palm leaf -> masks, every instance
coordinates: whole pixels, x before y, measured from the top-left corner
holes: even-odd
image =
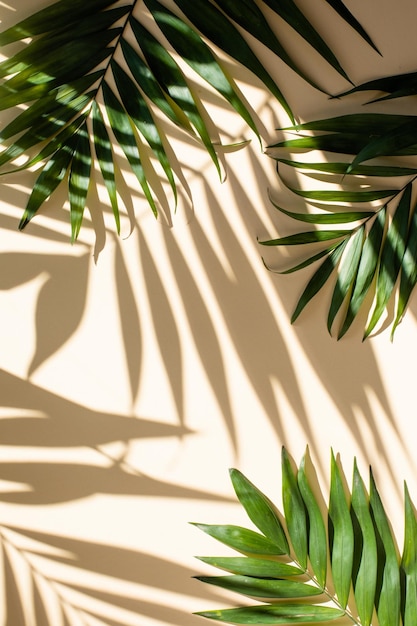
[[[405,626],[415,623],[417,606],[416,598],[417,574],[417,521],[407,487],[405,491],[405,526],[404,547],[400,562],[391,530],[371,472],[368,490],[355,461],[350,491],[346,483],[340,462],[331,454],[330,490],[327,510],[329,522],[327,529],[322,516],[320,502],[324,501],[319,486],[311,487],[314,466],[306,464],[307,452],[298,467],[290,461],[287,451],[283,449],[281,462],[283,506],[282,525],[291,542],[289,554],[267,558],[261,554],[253,554],[252,531],[247,530],[247,541],[240,527],[238,550],[249,555],[234,557],[198,557],[207,564],[232,573],[228,575],[212,576],[197,576],[198,580],[241,595],[261,599],[261,604],[197,612],[200,616],[232,624],[260,624],[321,623],[328,621],[338,624],[398,626],[401,617]],[[231,476],[238,476],[243,485],[251,485],[250,490],[246,492],[244,506],[248,504],[249,491],[256,493],[257,500],[262,493],[237,470],[232,470]],[[221,529],[237,527],[209,526],[196,525],[218,539],[223,540]],[[306,539],[301,550],[298,544],[301,536]],[[326,568],[328,553],[331,560]]]
[[[216,47],[255,74],[282,106],[293,124],[294,115],[278,80],[267,71],[250,42],[252,36],[270,48],[286,65],[316,88],[317,80],[300,66],[269,24],[266,9],[271,9],[302,37],[342,76],[347,77],[336,56],[292,0],[283,2],[244,0],[244,6],[237,8],[236,2],[221,0],[216,2],[175,0],[170,10],[157,0],[147,0],[144,4],[131,1],[119,6],[115,0],[59,0],[17,23],[0,34],[0,46],[17,45],[16,52],[0,64],[0,109],[5,110],[27,105],[26,110],[16,109],[11,121],[2,131],[0,139],[5,146],[0,156],[0,173],[20,170],[35,164],[40,168],[39,181],[48,181],[44,193],[37,183],[20,224],[22,229],[34,215],[55,188],[48,172],[59,172],[58,182],[68,177],[72,238],[78,237],[85,207],[88,201],[88,173],[97,159],[119,232],[120,222],[117,194],[117,150],[112,149],[118,144],[138,179],[146,201],[157,216],[159,203],[167,204],[163,185],[150,183],[155,177],[151,161],[155,159],[171,188],[175,206],[178,186],[174,173],[179,165],[169,144],[158,118],[160,112],[184,132],[199,140],[222,177],[217,150],[218,139],[211,135],[216,121],[210,120],[201,98],[193,87],[192,72],[197,72],[206,84],[217,91],[226,105],[232,107],[258,138],[259,130],[248,105],[216,54]],[[359,28],[352,15],[334,6],[349,28]],[[176,62],[170,47],[190,66],[191,75],[184,73]],[[24,165],[14,163],[23,155],[27,157]],[[66,162],[63,155],[72,155]]]
[[[301,245],[328,238],[327,224],[340,224],[341,234],[348,245],[343,252],[342,258],[332,265],[331,256],[335,257],[336,249],[330,247],[324,255],[327,259],[312,277],[296,307],[292,317],[293,322],[308,302],[334,273],[335,283],[327,317],[327,326],[330,334],[336,317],[340,313],[337,338],[343,337],[363,306],[367,295],[372,294],[370,319],[365,326],[364,339],[374,330],[395,296],[396,286],[399,281],[399,294],[391,336],[401,320],[417,281],[417,224],[412,203],[412,185],[416,178],[416,169],[398,162],[396,156],[417,154],[417,120],[416,116],[376,113],[357,113],[303,123],[282,130],[313,133],[297,139],[286,139],[270,147],[270,156],[277,161],[277,171],[282,181],[291,193],[304,198],[305,202],[321,208],[321,212],[290,211],[273,203],[276,208],[290,219],[315,224],[317,234],[295,233],[289,237],[260,241],[265,245]],[[288,168],[293,168],[302,176],[313,176],[317,172],[323,172],[329,185],[326,189],[293,188],[282,176],[280,164]],[[288,158],[286,153],[295,149],[306,151],[318,149],[341,153],[337,160],[330,159],[321,163]],[[320,253],[303,262],[281,273],[294,272],[320,258]],[[387,177],[397,184],[384,189]],[[385,161],[367,164],[362,162],[377,158]],[[349,153],[355,156],[350,163],[343,161]],[[348,205],[361,205],[360,211]]]

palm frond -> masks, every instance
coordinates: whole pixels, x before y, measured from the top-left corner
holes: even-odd
[[[314,468],[307,450],[298,468],[283,447],[281,464],[283,513],[279,513],[265,495],[237,470],[231,470],[231,479],[240,502],[259,532],[240,528],[240,543],[233,542],[233,531],[227,526],[196,524],[200,529],[239,552],[244,556],[210,557],[197,557],[205,563],[226,571],[228,575],[214,576],[196,576],[199,580],[257,600],[263,604],[197,612],[199,616],[234,624],[276,624],[332,622],[336,624],[352,623],[358,626],[400,626],[412,626],[416,620],[417,522],[407,485],[405,489],[405,529],[404,546],[401,558],[371,471],[367,488],[355,460],[350,493],[347,487],[342,467],[338,458],[331,453],[330,490],[327,508],[315,477]],[[287,536],[287,546],[283,554],[280,538],[276,543],[276,527]],[[265,501],[275,521],[274,526],[265,525]],[[268,542],[269,552],[256,551],[253,536],[257,537],[257,543]]]
[[[104,181],[118,232],[120,228],[116,151],[112,149],[118,144],[137,178],[146,201],[156,216],[163,187],[152,184],[153,160],[167,181],[176,205],[178,162],[173,163],[167,135],[158,119],[161,114],[183,131],[202,143],[221,176],[217,145],[209,129],[214,125],[192,83],[192,72],[196,72],[210,88],[216,90],[227,106],[232,107],[259,139],[259,132],[248,105],[216,54],[216,47],[255,74],[281,105],[294,124],[294,114],[274,76],[269,73],[250,44],[247,34],[258,39],[304,80],[319,88],[317,80],[293,59],[268,20],[266,8],[281,17],[344,78],[348,78],[339,62],[322,37],[307,20],[293,0],[266,0],[259,4],[252,0],[244,0],[241,6],[229,0],[195,0],[191,2],[175,0],[172,10],[157,0],[131,1],[120,6],[118,2],[109,0],[59,0],[0,33],[0,47],[21,43],[17,51],[0,64],[0,109],[16,109],[16,114],[0,133],[0,174],[36,166],[40,171],[20,224],[23,229],[63,179],[68,179],[72,240],[78,237],[96,160]],[[332,6],[351,28],[359,29],[350,13],[341,11],[342,2]],[[176,59],[177,55],[191,68],[191,76],[185,73]]]
[[[358,113],[304,123],[284,130],[301,132],[302,138],[283,140],[271,146],[271,156],[277,161],[277,169],[282,181],[291,192],[305,199],[306,203],[320,209],[300,213],[286,210],[274,202],[275,207],[290,218],[316,225],[316,229],[308,235],[301,233],[259,242],[268,246],[313,243],[319,243],[327,238],[328,230],[322,230],[322,225],[337,224],[340,230],[333,234],[342,241],[338,247],[327,248],[322,254],[316,252],[284,273],[301,269],[321,258],[326,257],[310,280],[300,298],[292,317],[292,322],[333,275],[335,284],[329,307],[327,324],[330,334],[339,316],[337,335],[339,339],[347,332],[368,295],[373,297],[373,307],[364,331],[364,340],[373,331],[395,296],[397,281],[399,285],[392,335],[403,317],[410,296],[417,282],[416,205],[413,193],[413,184],[417,177],[417,170],[398,157],[417,157],[417,117],[408,115],[375,113]],[[288,183],[282,171],[297,171],[303,178],[314,177],[321,173],[326,176],[330,189],[298,189]],[[304,155],[320,148],[331,154],[330,158],[320,163],[301,158],[294,160],[287,155],[301,148]],[[331,153],[338,153],[337,161]]]

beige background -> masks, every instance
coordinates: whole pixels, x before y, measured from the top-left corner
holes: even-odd
[[[1,179],[0,318],[0,451],[1,623],[6,625],[195,626],[204,622],[191,611],[222,607],[232,599],[190,578],[208,569],[193,558],[195,554],[216,554],[222,549],[187,522],[248,523],[234,502],[227,469],[236,465],[277,503],[280,499],[280,449],[283,443],[298,461],[307,444],[326,490],[330,447],[339,452],[348,477],[355,455],[364,474],[371,463],[400,541],[402,532],[402,480],[406,479],[415,502],[417,498],[415,359],[417,340],[415,297],[392,345],[387,331],[361,343],[361,319],[340,343],[329,337],[324,325],[330,290],[324,290],[292,327],[288,320],[308,273],[286,277],[266,272],[260,255],[277,268],[286,261],[284,251],[261,249],[256,240],[291,232],[293,225],[279,217],[268,199],[268,188],[288,206],[294,201],[281,188],[271,160],[263,154],[255,138],[209,93],[206,98],[225,141],[253,139],[247,147],[225,154],[228,177],[222,185],[203,151],[178,137],[174,142],[194,200],[193,208],[185,192],[171,228],[153,219],[132,179],[127,177],[132,197],[125,214],[134,211],[136,223],[132,234],[128,217],[123,218],[122,237],[117,238],[107,207],[104,222],[98,217],[106,199],[102,189],[92,196],[79,242],[71,247],[64,189],[59,190],[23,234],[16,229],[35,176],[31,173]],[[352,0],[345,3],[363,21],[385,56],[381,58],[344,27],[321,0],[305,0],[299,4],[326,35],[355,82],[416,69],[414,48],[417,8],[413,0]],[[355,110],[362,96],[336,102],[309,88],[263,49],[266,64],[285,86],[285,92],[301,120]],[[289,122],[252,76],[232,67],[248,100],[264,126],[264,147],[278,138],[274,128]],[[295,52],[332,93],[347,86],[282,26],[277,24]],[[12,0],[0,3],[2,28],[48,3],[39,0]],[[415,102],[403,102],[404,111]]]

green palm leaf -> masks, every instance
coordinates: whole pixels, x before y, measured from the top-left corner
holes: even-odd
[[[371,472],[368,490],[355,461],[350,491],[344,477],[342,467],[333,454],[331,456],[329,501],[327,509],[329,524],[327,529],[321,511],[321,504],[324,500],[318,485],[312,490],[311,483],[314,467],[310,462],[306,465],[307,451],[298,467],[291,462],[287,451],[283,449],[281,461],[283,506],[282,525],[291,542],[289,554],[271,556],[253,552],[253,530],[244,535],[242,527],[196,525],[223,542],[226,532],[229,546],[234,547],[230,541],[230,533],[237,532],[239,539],[237,550],[249,555],[234,557],[198,557],[206,564],[228,571],[231,575],[209,576],[197,576],[198,580],[238,594],[263,600],[261,604],[198,612],[199,616],[234,624],[260,624],[321,623],[331,621],[338,625],[350,623],[356,626],[398,626],[402,617],[404,626],[411,626],[416,620],[417,542],[417,522],[407,487],[405,491],[405,527],[404,546],[401,562],[396,550],[394,538]],[[261,492],[237,470],[232,470],[231,476],[238,479],[241,485],[250,485],[242,502],[247,510],[251,491],[259,499]],[[300,552],[298,543],[301,536],[306,536],[307,540]],[[327,553],[331,559],[327,567]]]
[[[145,199],[157,216],[159,203],[168,204],[161,184],[151,186],[149,180],[156,180],[151,161],[156,160],[171,189],[176,204],[177,185],[174,173],[179,164],[158,121],[159,112],[166,116],[183,131],[199,139],[222,177],[218,154],[218,138],[213,138],[211,129],[216,125],[209,117],[200,96],[193,86],[192,77],[183,73],[170,50],[170,46],[209,87],[217,91],[227,106],[231,106],[259,139],[259,130],[250,109],[215,52],[216,47],[254,73],[279,102],[294,123],[294,114],[276,78],[267,71],[250,42],[253,36],[266,45],[290,68],[316,88],[318,82],[296,62],[270,26],[265,9],[272,9],[294,29],[340,74],[346,75],[335,55],[292,0],[259,2],[248,0],[241,6],[229,0],[220,0],[216,2],[175,0],[170,10],[157,0],[148,0],[143,4],[132,0],[119,6],[117,0],[59,0],[19,22],[0,34],[0,46],[17,45],[15,52],[0,64],[0,110],[28,105],[23,112],[18,107],[11,121],[1,132],[0,174],[20,170],[35,164],[46,173],[39,173],[39,181],[48,180],[45,192],[41,192],[38,185],[30,199],[20,226],[24,227],[40,207],[42,194],[47,200],[56,187],[50,180],[50,172],[59,172],[58,181],[63,180],[68,170],[68,189],[73,240],[79,233],[84,209],[88,201],[88,172],[96,159],[108,193],[118,232],[120,223],[117,193],[118,150],[112,149],[118,144],[139,181]],[[351,15],[342,15],[348,27],[358,28]],[[16,158],[27,156],[24,166],[15,164]],[[63,177],[59,163],[67,165]],[[67,163],[63,155],[73,155]]]

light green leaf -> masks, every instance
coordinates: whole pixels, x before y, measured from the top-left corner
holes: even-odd
[[[285,270],[277,271],[279,270],[273,270],[264,263],[268,270],[275,272],[273,273],[283,274],[283,275],[292,273],[304,268],[312,264],[318,260],[329,254],[332,250],[338,246],[340,242],[336,242],[329,246],[325,248],[325,249],[294,266]]]
[[[361,257],[355,282],[349,303],[347,312],[340,331],[338,335],[338,340],[346,333],[356,316],[372,283],[377,268],[384,229],[387,212],[385,207],[378,212],[375,220],[365,240],[362,250]]]
[[[335,620],[346,615],[343,610],[317,605],[309,605],[284,603],[286,604],[263,605],[232,609],[197,612],[196,615],[220,621],[236,624],[251,624],[255,626],[261,624],[315,623]]]
[[[383,506],[371,471],[370,474],[370,506],[374,523],[379,541],[379,545],[382,553],[378,560],[378,579],[382,581],[378,590],[377,588],[376,605],[378,618],[380,626],[399,626],[400,620],[400,604],[401,596],[399,564],[396,545],[393,538],[389,522]]]
[[[72,160],[69,177],[69,188],[70,216],[72,236],[72,243],[76,240],[79,234],[83,218],[86,201],[90,182],[91,168],[92,161],[89,137],[86,122],[78,130],[77,137],[77,141]]]
[[[353,573],[353,580],[355,600],[362,626],[371,626],[375,598],[377,575],[377,546],[373,523],[369,510],[368,498],[355,460],[354,467],[351,508],[354,528],[356,532],[355,543],[355,557],[359,562]]]
[[[308,514],[308,555],[313,571],[320,586],[324,588],[326,583],[327,561],[327,537],[326,530],[320,509],[306,474],[306,453],[303,457],[299,467],[297,476],[298,486]]]
[[[310,584],[303,583],[290,580],[273,580],[262,578],[256,578],[249,576],[230,575],[228,576],[216,576],[218,577],[200,576],[195,577],[200,581],[214,585],[240,594],[268,599],[306,598],[322,594],[321,589]]]
[[[331,562],[333,581],[337,596],[341,606],[346,609],[348,601],[351,585],[354,545],[354,536],[352,522],[349,509],[344,490],[340,469],[332,451],[331,460],[331,477],[329,507],[329,527],[331,551]]]
[[[280,551],[279,554],[289,554],[289,548],[285,533],[274,506],[268,498],[256,487],[237,469],[230,469],[230,475],[234,489],[239,500],[245,509],[250,519],[268,539],[276,545]]]
[[[359,264],[364,240],[364,225],[351,236],[349,243],[342,256],[338,272],[336,284],[333,293],[328,315],[327,324],[328,333],[331,333],[331,329],[336,316],[354,282]]]
[[[195,526],[209,535],[228,546],[236,550],[245,554],[252,555],[275,556],[284,554],[282,550],[276,544],[264,536],[254,531],[233,525],[209,525],[196,523]]]
[[[307,569],[307,547],[308,543],[307,534],[307,519],[305,507],[291,463],[286,449],[283,446],[281,454],[282,484],[282,498],[286,523],[290,539],[298,562],[302,568]]]
[[[330,252],[324,262],[319,267],[310,279],[299,299],[291,318],[291,324],[295,321],[308,303],[319,291],[324,285],[336,267],[338,262],[347,243],[347,239],[344,239]]]
[[[299,221],[321,225],[326,224],[342,224],[362,220],[370,217],[374,215],[374,211],[353,211],[345,212],[343,211],[331,213],[298,213],[289,211],[272,202],[275,207],[280,211],[291,218]]]
[[[232,573],[247,576],[253,576],[259,578],[286,578],[300,575],[304,573],[302,569],[293,565],[278,561],[259,558],[243,557],[196,557],[205,563],[231,572]]]
[[[372,331],[380,318],[393,291],[401,265],[405,251],[408,229],[411,199],[411,182],[405,189],[399,202],[391,223],[388,228],[384,243],[382,248],[379,268],[376,286],[376,302],[371,319],[365,331],[364,338],[366,338]]]
[[[298,195],[307,199],[322,202],[330,202],[334,203],[341,202],[369,202],[393,196],[397,194],[399,190],[391,189],[356,191],[332,190],[303,190],[287,187],[292,191]]]

